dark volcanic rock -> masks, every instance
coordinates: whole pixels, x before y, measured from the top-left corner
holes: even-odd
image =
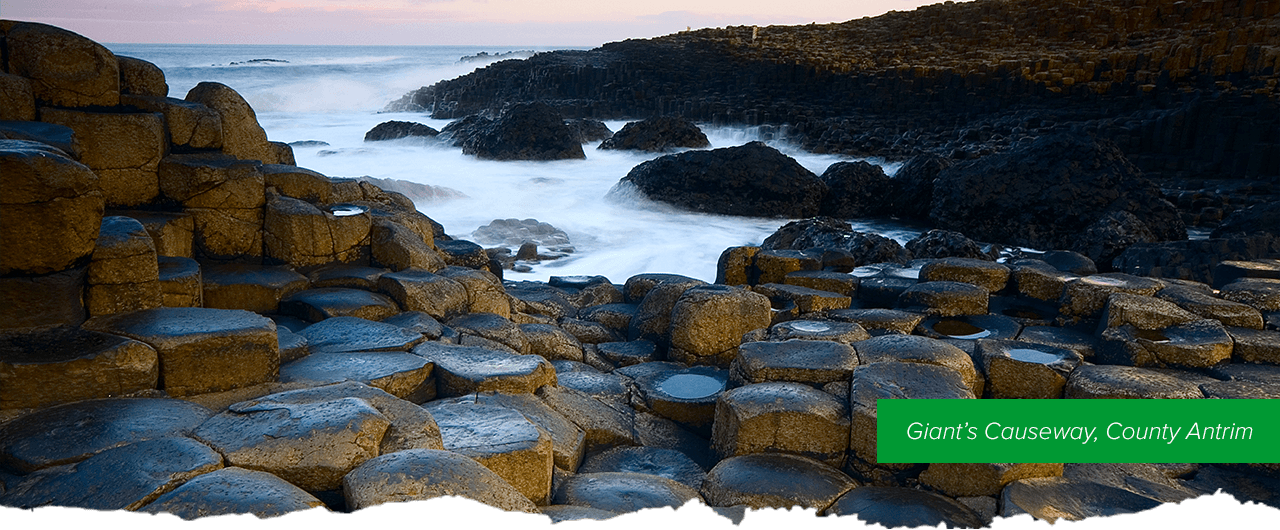
[[[705,148],[710,146],[709,140],[696,124],[684,118],[668,116],[664,116],[626,124],[622,129],[604,141],[598,148],[609,150],[634,150],[652,152],[659,152],[677,148]]]
[[[376,126],[365,134],[364,141],[379,141],[396,139],[408,137],[436,137],[440,132],[428,126],[419,123],[398,121],[387,121]]]
[[[941,227],[956,230],[977,238],[1041,248],[1071,248],[1081,241],[1083,231],[1107,213],[1122,211],[1130,212],[1161,240],[1186,239],[1186,230],[1176,209],[1161,197],[1159,190],[1138,171],[1115,146],[1108,142],[1067,134],[1057,134],[1020,144],[1005,152],[962,163],[942,171],[935,183],[930,217]]]
[[[1115,271],[1142,276],[1184,279],[1207,283],[1221,287],[1233,279],[1225,269],[1219,271],[1217,266],[1224,261],[1254,260],[1280,254],[1280,239],[1266,233],[1255,233],[1247,235],[1237,233],[1227,238],[1218,238],[1203,240],[1172,241],[1156,243],[1141,243],[1130,246],[1110,262]],[[1218,278],[1219,273],[1225,276]]]
[[[565,121],[577,134],[579,142],[586,143],[605,140],[613,136],[614,132],[607,127],[602,121],[591,119],[582,118],[580,119],[569,119]]]
[[[1158,240],[1156,236],[1148,226],[1134,215],[1126,211],[1113,211],[1104,215],[1085,229],[1083,233],[1077,240],[1073,249],[1108,269],[1112,260],[1132,245],[1143,243],[1152,243]]]
[[[621,195],[632,185],[649,198],[699,212],[744,216],[801,218],[816,215],[827,187],[816,176],[793,159],[760,142],[752,142],[742,146],[705,151],[693,151],[665,156],[637,165],[610,192],[611,197]]]
[[[929,218],[929,211],[933,198],[934,182],[940,173],[954,164],[953,160],[930,154],[924,154],[913,157],[905,162],[893,176],[894,194],[889,198],[893,204],[892,215],[902,218],[925,220]]]
[[[491,160],[553,160],[585,158],[577,132],[565,123],[559,112],[551,106],[541,103],[516,104],[508,108],[495,120],[481,127],[477,126],[474,133],[461,140],[461,145],[464,153]]]
[[[441,129],[440,133],[448,138],[454,147],[461,147],[465,144],[474,136],[487,127],[492,124],[493,120],[481,115],[469,115],[451,122]]]
[[[980,259],[994,262],[994,257],[984,252],[982,246],[960,233],[951,231],[934,229],[927,232],[908,242],[905,247],[915,259],[932,258],[943,258],[954,257]]]
[[[1213,230],[1212,237],[1224,237],[1228,235],[1239,233],[1251,233],[1257,231],[1263,231],[1276,235],[1280,235],[1280,202],[1270,202],[1252,206],[1244,209],[1233,212],[1224,219],[1217,229]]]
[[[861,218],[879,216],[892,212],[890,202],[885,199],[891,195],[892,182],[880,167],[863,161],[841,162],[833,164],[822,174],[821,179],[827,186],[829,190],[823,201],[821,209],[823,215],[841,218]]]
[[[827,217],[816,217],[788,223],[766,238],[761,247],[766,250],[787,250],[836,249],[848,252],[852,255],[857,266],[865,264],[890,262],[905,263],[912,258],[911,253],[895,241],[875,234],[854,231],[848,223]]]

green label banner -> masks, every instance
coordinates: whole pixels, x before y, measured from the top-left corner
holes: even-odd
[[[997,399],[970,399],[936,400],[891,399],[877,401],[877,461],[885,463],[1164,463],[1280,463],[1280,400],[1206,399],[1169,400],[1085,399],[1013,400]]]

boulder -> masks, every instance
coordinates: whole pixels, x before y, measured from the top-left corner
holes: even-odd
[[[894,173],[892,184],[895,192],[888,200],[894,205],[892,210],[896,216],[907,219],[928,220],[933,197],[935,182],[941,172],[955,164],[953,160],[932,154],[920,154],[909,159]]]
[[[638,191],[650,199],[699,212],[741,216],[801,218],[816,215],[826,190],[821,180],[791,158],[760,142],[753,142],[742,146],[705,151],[692,151],[660,157],[636,166],[608,193],[614,198]]]
[[[583,461],[577,472],[581,474],[602,473],[634,473],[658,476],[675,481],[695,490],[699,489],[707,473],[684,453],[675,450],[649,447],[617,447],[606,451],[595,454]]]
[[[883,308],[859,309],[850,308],[826,312],[827,318],[832,320],[857,324],[869,333],[878,335],[887,333],[910,334],[924,318],[922,314]]]
[[[551,436],[553,464],[561,470],[573,472],[578,469],[584,453],[585,436],[583,431],[565,417],[531,394],[508,394],[491,391],[486,391],[432,402],[433,405],[451,403],[473,404],[500,407],[517,411]]]
[[[419,234],[400,224],[386,220],[380,219],[372,225],[369,234],[370,255],[375,264],[397,271],[413,268],[434,272],[446,267],[445,259],[433,249],[434,242],[428,243]]]
[[[399,313],[400,307],[392,298],[382,294],[359,289],[337,288],[321,288],[297,291],[282,297],[280,301],[280,312],[291,315],[313,322],[317,322],[334,317],[353,317],[370,320],[381,320]]]
[[[1219,225],[1210,235],[1214,238],[1225,237],[1235,234],[1249,234],[1259,231],[1275,234],[1280,234],[1280,203],[1274,201],[1257,204],[1236,210],[1225,217]]]
[[[851,297],[856,295],[860,279],[852,274],[827,270],[817,271],[802,271],[789,272],[783,279],[784,284],[833,293],[844,296]]]
[[[576,119],[566,119],[565,123],[571,127],[576,133],[580,143],[588,143],[606,140],[611,137],[614,133],[604,122],[598,120],[586,118],[578,118]]]
[[[899,362],[877,362],[859,366],[853,371],[849,395],[851,422],[849,447],[852,455],[871,464],[877,464],[876,456],[877,436],[877,399],[974,399],[975,395],[958,372],[949,368],[930,364]],[[878,464],[882,466],[902,468],[910,466],[901,464]]]
[[[538,389],[535,395],[549,407],[577,426],[584,434],[584,451],[589,453],[618,446],[637,445],[639,433],[636,427],[634,416],[613,407],[584,393],[569,388],[547,385]]]
[[[1255,232],[1251,234],[1236,234],[1227,238],[1197,239],[1190,241],[1169,241],[1154,243],[1134,243],[1109,262],[1116,271],[1144,277],[1186,279],[1221,287],[1234,279],[1262,273],[1266,266],[1252,261],[1280,255],[1280,239],[1269,233]],[[1248,272],[1229,264],[1251,264]]]
[[[65,153],[40,143],[20,140],[0,140],[0,172],[5,176],[0,181],[0,244],[6,251],[0,255],[0,275],[17,274],[46,274],[66,270],[90,255],[97,239],[104,207],[104,200],[97,175],[87,167],[69,158]]]
[[[891,203],[885,199],[891,195],[892,180],[884,173],[881,167],[864,161],[838,162],[829,166],[820,178],[829,190],[822,200],[821,215],[842,219],[880,217],[892,212]]]
[[[958,497],[963,496],[991,496],[999,494],[1006,485],[1017,480],[1045,477],[1061,477],[1065,465],[1061,463],[933,463],[920,476],[920,482],[944,494]]]
[[[124,56],[116,56],[120,78],[120,95],[131,95],[161,97],[167,96],[169,90],[164,73],[158,66],[145,60]]]
[[[1196,382],[1187,380],[1166,372],[1150,369],[1125,366],[1099,365],[1082,365],[1072,371],[1064,391],[1064,397],[1070,399],[1201,399],[1203,395]]]
[[[896,362],[930,364],[948,368],[960,375],[963,382],[975,396],[982,396],[984,391],[984,378],[975,368],[973,359],[963,350],[944,341],[917,335],[908,335],[888,334],[856,343],[859,358],[862,365],[883,362]]]
[[[729,369],[731,380],[737,385],[781,381],[797,382],[814,385],[820,385],[836,381],[847,381],[860,359],[852,346],[832,341],[791,339],[778,342],[748,342],[741,345],[738,354]]]
[[[180,213],[141,211],[134,211],[118,211],[113,213],[133,218],[143,225],[152,239],[158,256],[163,257],[193,258],[194,223],[191,216]]]
[[[34,121],[36,117],[36,107],[35,100],[32,90],[31,81],[23,77],[0,72],[0,122],[7,121]]]
[[[410,449],[443,449],[439,429],[432,416],[421,407],[411,402],[400,399],[382,390],[357,382],[347,381],[329,385],[280,392],[242,402],[235,405],[242,407],[254,406],[266,409],[272,404],[297,405],[324,403],[351,398],[358,398],[373,407],[390,422],[381,439],[378,451],[383,454]]]
[[[416,347],[412,352],[435,364],[439,396],[454,397],[472,393],[492,390],[508,393],[533,393],[542,386],[555,385],[555,372],[549,361],[535,355],[519,355],[477,347],[457,346],[433,342],[426,342]]]
[[[436,137],[440,132],[420,123],[400,121],[387,121],[379,124],[365,134],[364,138],[365,142],[391,140],[409,137]]]
[[[575,130],[569,127],[556,109],[544,103],[518,103],[507,107],[498,118],[475,128],[461,142],[463,153],[491,160],[554,160],[586,158]]]
[[[44,148],[52,147],[77,161],[84,154],[72,128],[62,125],[32,121],[0,121],[0,134],[12,140],[25,140],[45,144]]]
[[[925,258],[965,258],[992,261],[993,257],[984,250],[982,246],[960,233],[946,230],[932,229],[907,242],[905,249],[918,259]]]
[[[632,301],[640,301],[634,317],[630,320],[627,339],[632,340],[641,339],[650,340],[664,350],[670,343],[671,319],[672,311],[683,294],[690,289],[706,285],[704,281],[677,275],[658,278],[656,282],[646,285],[646,280],[634,278],[628,280],[628,284],[624,290]]]
[[[992,399],[1056,399],[1062,397],[1063,389],[1071,372],[1083,362],[1082,355],[1072,350],[1043,345],[1036,345],[1015,341],[978,340],[976,346],[976,356],[980,361],[987,380],[986,387]]]
[[[220,309],[238,309],[260,313],[275,313],[279,308],[281,300],[308,287],[308,279],[286,266],[263,267],[250,265],[222,264],[203,267],[202,278],[204,307]]]
[[[322,352],[311,354],[282,366],[280,373],[280,383],[301,383],[309,385],[320,385],[344,381],[359,382],[384,391],[398,398],[415,403],[422,403],[434,398],[436,393],[435,380],[432,376],[433,366],[421,357],[406,352]]]
[[[296,332],[308,340],[309,349],[314,353],[325,352],[341,353],[346,352],[408,351],[425,339],[422,334],[412,329],[407,329],[391,322],[377,322],[356,317],[340,316],[323,320]]]
[[[919,278],[921,282],[944,281],[963,282],[978,286],[991,293],[995,293],[1004,289],[1010,276],[1010,269],[1004,265],[987,260],[957,257],[941,259],[924,264],[920,269]]]
[[[24,276],[0,277],[0,330],[21,330],[25,328],[49,328],[61,326],[77,326],[84,322],[86,315],[83,299],[83,295],[86,279],[86,267],[79,267],[57,273],[34,276]],[[0,212],[9,209],[7,204]]]
[[[843,465],[849,443],[849,418],[847,405],[831,395],[802,384],[786,382],[772,382],[749,385],[730,390],[721,395],[717,402],[712,437],[713,448],[721,458],[757,453],[787,453],[801,455],[818,460],[835,467]]]
[[[547,505],[551,499],[553,459],[553,445],[551,435],[517,410],[493,404],[454,401],[450,402],[433,402],[426,407],[440,427],[444,448],[449,451],[470,457],[500,476],[536,505]]]
[[[7,54],[6,72],[24,77],[31,81],[31,89],[36,99],[47,104],[63,107],[111,107],[119,104],[120,86],[120,71],[117,58],[105,47],[76,33],[49,25],[31,22],[5,21],[0,29],[5,35]]]
[[[710,142],[702,131],[692,122],[684,118],[673,116],[663,116],[625,124],[622,129],[608,137],[600,144],[599,149],[610,150],[631,150],[649,152],[661,152],[680,148],[699,149],[710,147]]]
[[[728,382],[728,374],[725,370],[704,366],[658,370],[640,376],[637,372],[630,372],[635,379],[635,386],[642,398],[645,407],[654,414],[674,421],[703,435],[709,435],[715,416],[716,405]]]
[[[489,271],[457,267],[447,267],[437,271],[440,275],[455,281],[461,285],[467,293],[469,313],[490,313],[509,319],[512,313],[511,302],[505,291],[502,280]]]
[[[899,295],[897,306],[902,309],[934,316],[951,317],[965,315],[987,315],[990,292],[981,286],[953,281],[930,281],[910,286]]]
[[[466,344],[465,337],[471,335],[497,342],[518,353],[530,353],[525,335],[518,325],[499,315],[492,313],[470,313],[448,320],[448,326],[463,336],[463,344]]]
[[[767,296],[772,302],[783,301],[788,301],[795,306],[800,313],[813,313],[831,310],[846,309],[851,305],[852,296],[790,284],[764,283],[751,288],[753,292]]]
[[[980,239],[1040,248],[1072,248],[1082,241],[1085,229],[1110,212],[1127,211],[1148,227],[1159,241],[1186,239],[1185,227],[1176,209],[1161,197],[1159,190],[1138,171],[1112,143],[1064,133],[1041,136],[1032,142],[1020,143],[1004,152],[960,163],[943,170],[935,181],[930,217],[940,227],[961,232]]]
[[[962,503],[945,496],[922,490],[899,487],[866,486],[853,489],[843,495],[822,513],[829,516],[856,516],[858,520],[888,528],[905,527],[934,527],[944,524],[949,528],[981,528],[985,526],[983,519]]]
[[[242,160],[257,160],[265,164],[281,163],[278,149],[269,142],[265,132],[259,124],[254,111],[244,98],[233,89],[221,83],[205,81],[198,84],[189,91],[184,99],[189,102],[201,104],[215,110],[220,117],[223,134],[222,152]]]
[[[821,217],[790,222],[765,239],[760,248],[767,250],[791,250],[830,249],[846,251],[851,255],[855,266],[877,263],[905,263],[911,259],[910,253],[894,240],[874,234],[854,231],[848,223],[827,217]]]
[[[1072,249],[1098,263],[1109,265],[1130,247],[1137,244],[1153,243],[1159,240],[1153,231],[1145,223],[1132,213],[1121,210],[1108,212],[1087,227],[1074,243]]]

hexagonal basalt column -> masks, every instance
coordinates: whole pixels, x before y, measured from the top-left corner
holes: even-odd
[[[849,419],[847,406],[833,396],[798,383],[776,382],[750,385],[724,392],[717,403],[712,440],[713,447],[722,458],[754,453],[777,452],[796,454],[814,458],[835,466],[843,464],[848,443]]]
[[[42,143],[17,140],[0,140],[0,190],[0,246],[6,250],[0,254],[0,274],[48,274],[68,269],[93,252],[103,214],[104,202],[98,176],[86,166],[69,158],[65,153]]]
[[[44,24],[29,22],[5,21],[3,28],[6,39],[7,59],[6,72],[30,79],[35,97],[54,105],[69,107],[112,106],[119,104],[120,84],[120,71],[117,59],[106,47],[73,32]]]
[[[814,385],[820,385],[836,381],[847,381],[852,371],[860,362],[854,347],[837,342],[805,340],[788,340],[779,342],[745,342],[739,349],[739,353],[730,367],[730,379],[736,385],[781,381],[799,382]]]
[[[769,300],[765,296],[743,289],[725,286],[706,286],[690,289],[682,294],[671,311],[671,321],[669,335],[672,343],[669,357],[673,360],[690,364],[711,364],[726,368],[736,355],[743,335],[749,331],[768,327],[771,322],[771,308]]]
[[[956,371],[946,367],[929,364],[898,362],[877,362],[860,366],[853,371],[850,390],[850,403],[851,423],[849,448],[854,456],[871,464],[885,467],[906,468],[911,464],[879,464],[876,459],[877,449],[877,399],[975,399],[974,395]]]
[[[232,405],[229,410],[211,418],[199,427],[193,435],[216,449],[225,456],[230,465],[270,472],[308,491],[322,491],[336,489],[340,484],[343,476],[362,463],[377,456],[381,440],[391,422],[368,403],[358,398],[340,398],[333,401],[297,404],[251,402]]]
[[[280,360],[275,324],[271,320],[246,311],[199,308],[160,308],[95,318],[85,323],[85,328],[129,337],[150,344],[159,354],[163,389],[173,396],[179,396],[227,390],[277,380]]]
[[[426,407],[439,426],[445,449],[472,458],[503,478],[536,505],[544,505],[550,502],[553,463],[552,438],[549,434],[516,410],[496,405],[453,402],[436,402]]]
[[[414,353],[424,357],[435,364],[439,395],[443,397],[453,397],[481,391],[493,390],[510,393],[533,393],[540,387],[547,385],[555,386],[555,372],[550,362],[536,355],[519,355],[481,348],[449,345],[441,343],[429,342],[420,345],[414,349]]]
[[[168,151],[162,115],[153,113],[112,113],[43,108],[40,112],[41,121],[67,126],[73,130],[84,152],[81,161],[99,175],[104,198],[108,205],[131,206],[148,203],[159,195],[158,165]]]
[[[1062,397],[1063,389],[1070,374],[1083,360],[1079,353],[1071,350],[1049,346],[1013,341],[998,341],[978,340],[977,345],[977,354],[983,365],[983,370],[988,380],[987,387],[993,399],[1054,399]]]
[[[162,302],[157,258],[153,241],[140,222],[128,217],[112,216],[103,218],[98,239],[88,270],[87,304],[90,314],[94,316],[159,307]]]
[[[128,394],[156,387],[159,370],[156,351],[142,342],[122,337],[73,328],[63,327],[46,331],[26,334],[11,333],[0,336],[0,409],[38,408],[61,403]]]

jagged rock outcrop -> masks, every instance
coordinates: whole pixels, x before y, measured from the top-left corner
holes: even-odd
[[[598,149],[627,150],[634,150],[650,152],[660,152],[678,148],[704,148],[710,146],[709,140],[697,125],[686,119],[672,116],[664,116],[626,124],[622,129],[601,143]]]
[[[430,111],[438,119],[498,110],[511,102],[546,101],[568,116],[623,120],[675,114],[701,123],[786,125],[781,130],[811,151],[904,158],[920,153],[971,156],[1007,148],[1024,136],[1037,136],[1064,128],[1089,129],[1114,142],[1146,173],[1204,178],[1280,176],[1280,166],[1275,165],[1276,138],[1259,133],[1280,124],[1277,53],[1280,6],[1270,2],[1250,4],[1180,2],[1176,0],[1028,1],[983,0],[938,4],[840,23],[788,26],[707,28],[650,39],[609,43],[596,49],[541,53],[522,61],[506,61],[418,90],[391,104],[392,108]]]
[[[440,133],[432,128],[423,124],[411,122],[397,121],[388,121],[379,124],[365,134],[364,139],[366,142],[371,141],[379,141],[390,140],[409,137],[435,137]]]
[[[461,123],[457,129],[446,127],[444,132],[452,132],[455,145],[461,145],[464,153],[491,160],[553,160],[585,158],[578,132],[565,123],[560,113],[555,108],[543,103],[515,104],[502,112],[495,120],[482,119]]]
[[[616,196],[627,193],[629,189],[637,190],[650,199],[699,212],[760,217],[807,217],[817,214],[826,189],[822,181],[794,160],[761,142],[752,142],[742,146],[705,151],[693,151],[661,157],[641,164],[632,169],[609,194]]]
[[[855,162],[837,162],[829,167],[820,177],[829,190],[822,203],[821,211],[823,215],[839,218],[858,218],[877,217],[894,212],[891,208],[892,203],[884,199],[896,196],[892,181],[879,166],[863,161]]]
[[[1110,212],[1126,211],[1147,226],[1158,240],[1186,239],[1186,230],[1175,208],[1161,197],[1159,190],[1111,143],[1075,135],[1061,134],[1045,137],[1023,144],[1007,152],[961,163],[941,171],[934,185],[931,218],[939,227],[960,232],[985,241],[996,241],[1038,248],[1073,248],[1081,239],[1082,231]]]

